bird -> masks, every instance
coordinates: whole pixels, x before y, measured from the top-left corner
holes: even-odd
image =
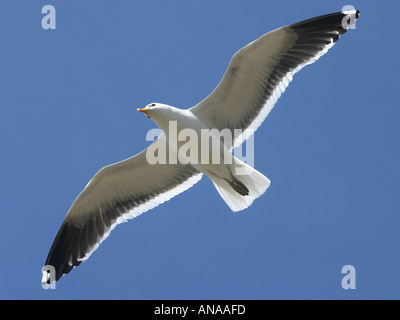
[[[211,180],[220,195],[232,211],[240,211],[250,206],[254,200],[262,195],[270,185],[270,180],[258,171],[234,156],[230,156],[233,147],[239,145],[255,132],[267,116],[296,73],[305,66],[314,62],[327,52],[359,17],[360,10],[350,10],[320,16],[279,28],[265,34],[242,48],[234,54],[219,84],[207,97],[189,109],[181,109],[160,103],[151,103],[138,110],[152,120],[161,129],[161,133],[148,148],[130,158],[103,168],[96,173],[72,204],[56,236],[48,254],[42,274],[42,285],[53,283],[89,258],[117,225],[140,215],[190,188],[205,175]],[[210,161],[210,150],[194,146],[194,142],[186,148],[186,152],[179,152],[187,140],[177,141],[171,138],[172,127],[179,133],[187,129],[198,135],[207,130],[221,132],[225,130],[232,138],[217,136],[216,151],[220,159],[219,163]],[[165,152],[166,163],[152,161],[161,151]],[[200,153],[206,156],[202,159]]]

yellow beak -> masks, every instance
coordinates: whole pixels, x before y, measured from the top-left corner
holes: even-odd
[[[147,107],[143,108],[139,108],[136,110],[144,113],[146,113],[147,110],[148,112],[149,108]]]

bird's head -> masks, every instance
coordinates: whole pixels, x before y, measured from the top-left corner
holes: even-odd
[[[154,111],[157,107],[157,103],[150,103],[152,104],[148,104],[146,107],[142,108],[138,108],[137,111],[143,112],[146,117],[151,118],[151,113],[154,112]]]
[[[150,103],[152,104],[148,104],[146,107],[142,108],[138,108],[137,110],[143,113],[149,118],[157,118],[162,115],[165,114],[168,109],[169,106],[163,104],[157,103]]]
[[[153,116],[158,116],[156,115],[162,113],[162,109],[165,109],[165,105],[164,105],[160,103],[151,103],[146,106],[147,107],[142,108],[138,108],[137,111],[143,112],[146,117],[150,119]]]

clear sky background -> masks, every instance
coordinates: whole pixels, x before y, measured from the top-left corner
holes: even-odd
[[[400,105],[399,100],[399,1],[210,1],[36,1],[0,1],[0,196],[0,299],[400,299]],[[320,15],[340,11],[344,5],[353,5],[362,12],[354,30],[349,30],[324,57],[299,72],[255,136],[255,167],[272,181],[269,190],[249,208],[239,213],[232,213],[207,178],[176,198],[118,227],[91,257],[58,282],[55,290],[42,290],[41,271],[53,240],[71,204],[93,175],[104,166],[132,156],[147,147],[146,132],[156,126],[135,109],[154,101],[188,109],[207,96],[219,82],[233,54],[247,43],[276,28]],[[43,30],[41,9],[46,3],[56,7],[56,30]],[[341,285],[343,265],[353,265],[356,270],[356,290],[344,290]]]

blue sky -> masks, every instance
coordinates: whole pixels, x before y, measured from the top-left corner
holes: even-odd
[[[0,299],[400,299],[400,231],[400,148],[400,110],[398,101],[399,3],[372,1],[182,1],[0,1],[0,128],[1,164]],[[191,107],[208,95],[219,82],[232,55],[239,49],[263,34],[276,28],[323,14],[339,11],[347,3],[362,11],[355,30],[350,30],[324,57],[295,76],[293,81],[255,136],[255,167],[272,181],[269,190],[249,208],[241,213],[232,213],[206,177],[185,193],[129,222],[118,226],[91,257],[58,282],[56,290],[43,290],[40,283],[42,268],[53,240],[72,202],[94,174],[104,166],[132,156],[147,147],[146,132],[155,125],[135,109],[154,101],[185,108]],[[43,30],[41,9],[46,3],[56,7],[56,30]],[[356,290],[344,290],[341,286],[343,265],[353,265],[356,270]]]

